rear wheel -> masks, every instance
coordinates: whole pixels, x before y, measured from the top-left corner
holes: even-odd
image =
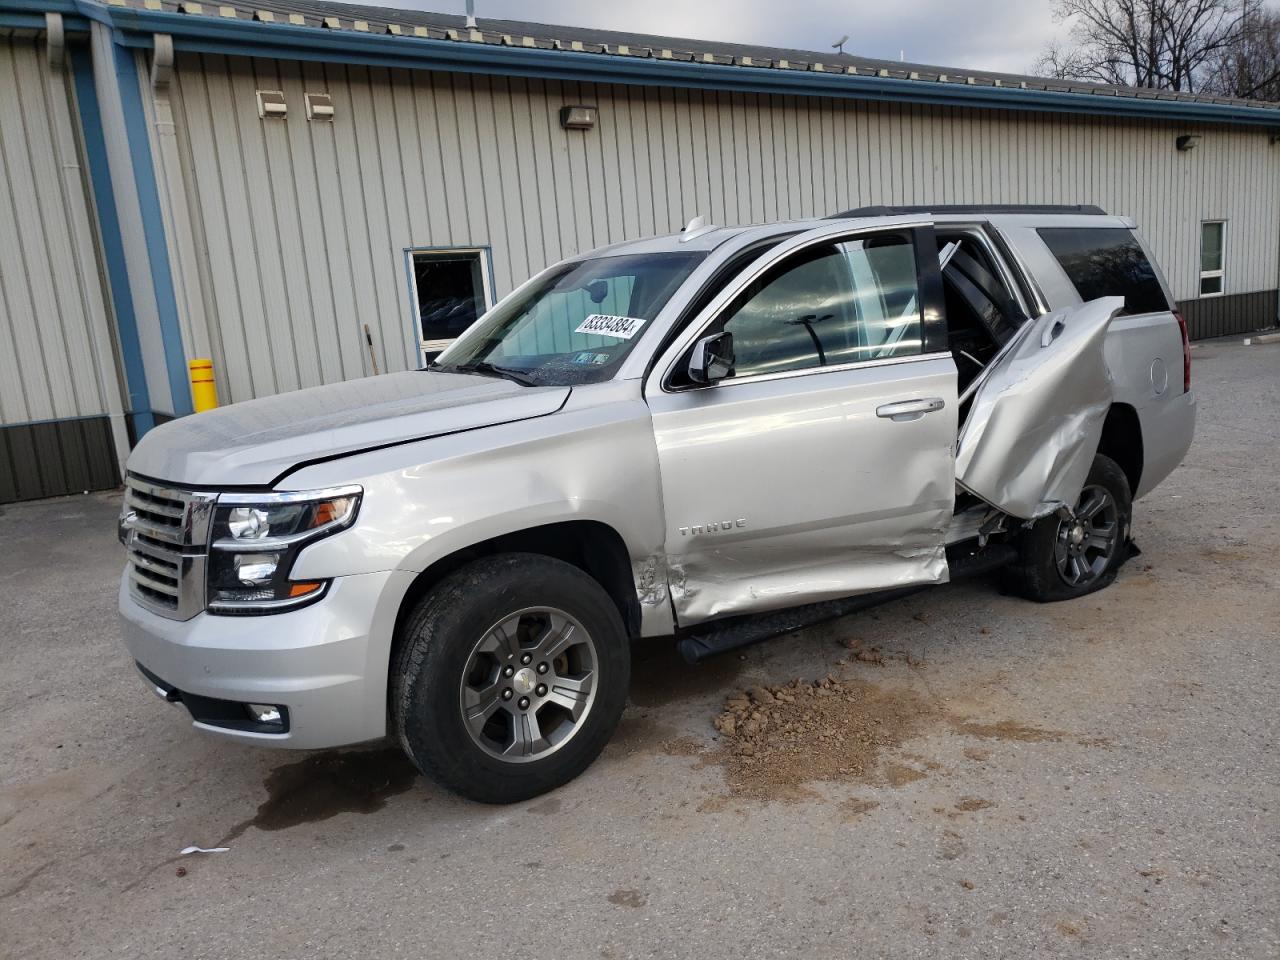
[[[1103,455],[1097,455],[1072,515],[1066,518],[1054,514],[1036,521],[1031,528],[1020,533],[1017,542],[1019,559],[1008,571],[1011,585],[1015,591],[1037,601],[1048,602],[1075,598],[1098,590],[1112,583],[1125,556],[1132,509],[1131,492],[1125,474],[1114,461]]]
[[[555,788],[576,776],[598,755],[618,724],[629,685],[629,646],[618,610],[596,580],[570,564],[539,555],[511,554],[477,560],[448,577],[421,600],[403,627],[391,678],[392,719],[403,747],[424,774],[466,797],[486,802],[515,802]]]

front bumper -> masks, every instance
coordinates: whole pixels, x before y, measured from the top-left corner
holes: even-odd
[[[383,572],[334,579],[323,600],[293,612],[251,617],[212,616],[204,612],[185,622],[161,617],[141,607],[129,594],[127,573],[121,582],[119,600],[125,646],[138,664],[169,687],[200,698],[237,703],[273,704],[287,708],[288,731],[273,733],[209,720],[192,719],[196,727],[231,739],[258,744],[305,749],[326,748],[373,740],[385,735],[388,660],[398,606],[414,574],[405,572]],[[157,688],[154,679],[146,678],[147,687]]]

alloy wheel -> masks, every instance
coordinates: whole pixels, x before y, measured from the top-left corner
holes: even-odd
[[[528,608],[508,615],[488,630],[477,642],[468,657],[460,685],[459,706],[466,727],[474,742],[490,755],[507,762],[525,762],[541,759],[561,748],[582,728],[595,700],[598,660],[594,641],[580,623],[567,612],[553,608]]]
[[[1063,581],[1070,586],[1080,586],[1092,582],[1106,571],[1119,546],[1121,537],[1118,506],[1114,497],[1105,487],[1092,485],[1083,490],[1072,518],[1060,520],[1055,541],[1055,561],[1058,572]]]

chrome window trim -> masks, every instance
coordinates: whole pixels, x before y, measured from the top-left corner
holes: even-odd
[[[836,365],[814,366],[779,372],[749,375],[741,378],[726,378],[710,384],[698,384],[673,390],[663,390],[670,394],[679,394],[699,390],[730,388],[736,385],[791,379],[806,376],[820,375],[908,363],[951,359],[952,355],[944,350],[926,354],[913,354],[859,361],[853,361]]]
[[[1005,258],[992,242],[989,231],[997,229],[988,221],[972,221],[974,222],[936,223],[935,229],[938,233],[959,232],[980,245],[984,250],[1006,290],[1018,305],[1028,320],[1039,315],[1027,301],[1021,285],[1006,262]]]
[[[709,385],[697,385],[672,389],[669,381],[681,358],[690,345],[720,319],[721,315],[741,292],[762,275],[784,260],[810,247],[876,233],[888,233],[934,226],[932,218],[916,216],[885,217],[857,226],[837,222],[798,234],[771,249],[721,289],[703,311],[668,348],[668,358],[658,382],[660,392],[668,394],[677,394],[731,382],[729,378]],[[880,360],[869,360],[829,367],[818,367],[772,374],[758,374],[732,380],[736,382],[756,382],[763,378],[777,378],[785,374],[832,371],[841,368],[879,364]],[[924,355],[918,354],[909,358],[916,359]]]
[[[1023,280],[1035,303],[1028,305],[1028,318],[1032,319],[1050,312],[1052,308],[1038,280],[1035,272],[1030,268],[1016,242],[1012,239],[994,223],[989,223],[990,227],[1005,249],[1005,254],[1012,264],[1006,264],[1011,271],[1016,270],[1018,276]]]

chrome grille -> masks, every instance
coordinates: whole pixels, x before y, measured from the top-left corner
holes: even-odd
[[[168,487],[130,476],[126,480],[122,533],[128,551],[130,592],[139,604],[156,613],[173,619],[186,620],[201,612],[205,602],[205,568],[209,536],[209,524],[216,495]]]

